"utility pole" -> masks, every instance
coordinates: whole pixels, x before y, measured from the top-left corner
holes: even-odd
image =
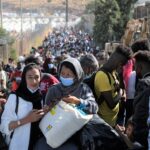
[[[1,29],[3,26],[3,20],[2,7],[2,0],[0,0],[0,16],[1,16],[0,21]]]
[[[96,0],[94,0],[94,13],[95,15],[97,10],[96,5],[97,4]]]
[[[23,52],[23,24],[22,11],[22,0],[20,0],[20,16],[21,22],[19,23],[21,23],[20,36],[20,53],[22,56]]]
[[[66,28],[68,25],[68,0],[66,0]]]
[[[30,17],[31,29],[31,33],[32,31],[32,0],[30,0],[31,4]]]

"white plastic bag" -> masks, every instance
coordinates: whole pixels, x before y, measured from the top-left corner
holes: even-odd
[[[39,125],[40,128],[46,139],[48,146],[49,144],[52,148],[56,148],[60,146],[76,132],[82,128],[89,120],[91,120],[93,115],[89,115],[82,113],[76,108],[70,105],[63,101],[60,101],[53,109],[44,116]]]

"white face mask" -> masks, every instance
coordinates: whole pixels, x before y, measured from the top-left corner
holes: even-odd
[[[39,88],[39,87],[35,89],[34,90],[28,87],[27,86],[28,90],[32,93],[35,93]]]
[[[87,79],[91,77],[93,73],[92,73],[85,75],[84,79]]]
[[[54,64],[50,63],[52,64],[48,64],[49,69],[52,69],[54,66]]]

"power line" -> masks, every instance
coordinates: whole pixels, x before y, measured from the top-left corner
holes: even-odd
[[[66,26],[68,26],[68,0],[66,0]]]
[[[0,18],[1,16],[0,21],[1,29],[3,26],[3,19],[2,6],[2,0],[0,0]]]

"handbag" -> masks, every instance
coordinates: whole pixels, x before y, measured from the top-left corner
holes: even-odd
[[[8,146],[5,141],[5,139],[0,131],[0,150],[8,150]]]
[[[53,148],[56,148],[60,146],[66,141],[75,133],[83,127],[87,122],[91,120],[93,115],[88,115],[81,110],[63,101],[60,101],[57,105],[52,108],[42,119],[39,125],[40,128],[46,139],[47,144]]]

